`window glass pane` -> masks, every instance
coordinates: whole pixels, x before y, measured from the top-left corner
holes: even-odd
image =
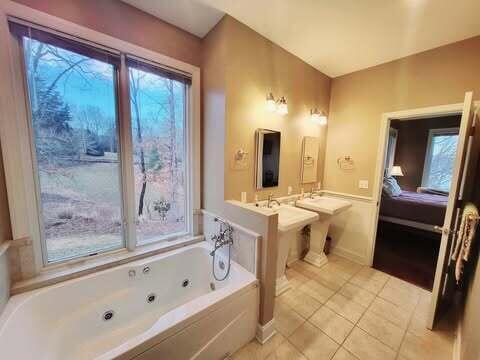
[[[430,152],[430,162],[428,176],[428,187],[439,190],[446,191],[450,191],[451,180],[455,158],[458,138],[458,134],[447,134],[443,135],[435,135],[431,137]]]
[[[23,41],[27,78],[32,116],[32,127],[35,146],[42,218],[42,227],[48,263],[91,254],[123,246],[122,225],[122,212],[120,186],[117,128],[116,124],[115,67],[110,64],[24,36]]]
[[[137,222],[136,228],[137,241],[150,241],[166,235],[185,231],[185,139],[184,135],[185,123],[185,83],[163,77],[157,74],[131,67],[129,71],[130,81],[131,115],[134,156],[135,194]]]

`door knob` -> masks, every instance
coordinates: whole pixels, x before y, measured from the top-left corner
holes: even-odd
[[[434,230],[440,233],[444,233],[442,234],[448,235],[452,232],[449,228],[445,228],[440,226],[435,225],[434,228]]]

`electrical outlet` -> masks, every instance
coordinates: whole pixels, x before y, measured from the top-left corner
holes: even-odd
[[[359,180],[359,184],[358,185],[360,189],[368,189],[369,185],[369,184],[368,180]]]

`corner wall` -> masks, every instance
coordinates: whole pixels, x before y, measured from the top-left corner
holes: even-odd
[[[475,99],[480,99],[480,74],[479,70],[480,48],[480,36],[427,51],[398,60],[335,78],[332,82],[332,86],[324,178],[324,188],[333,191],[364,196],[372,196],[372,188],[374,181],[381,113],[463,102],[465,91],[474,90]],[[355,170],[346,172],[340,169],[337,164],[337,158],[347,155],[351,156],[355,163]],[[358,183],[360,179],[369,180],[369,189],[358,189]]]

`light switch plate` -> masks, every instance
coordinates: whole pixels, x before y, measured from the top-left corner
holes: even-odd
[[[358,185],[360,189],[368,189],[369,185],[369,184],[368,180],[359,180],[359,185]]]

